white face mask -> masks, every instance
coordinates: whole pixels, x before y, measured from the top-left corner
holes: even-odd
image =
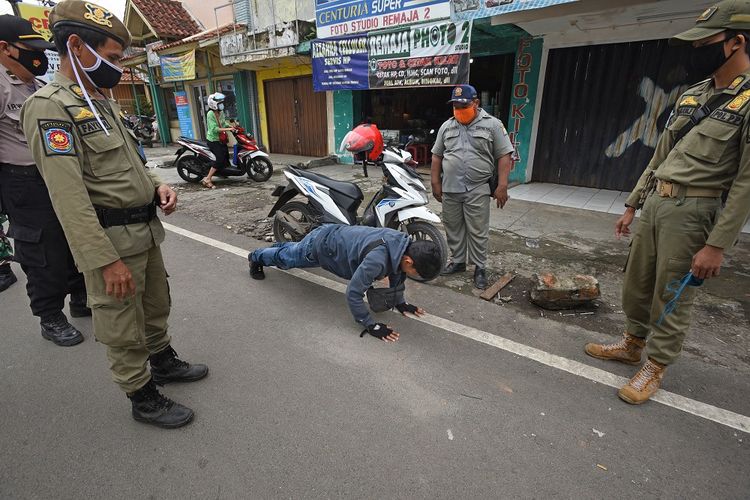
[[[219,111],[223,111],[224,109],[224,105],[223,103],[219,103],[218,105],[218,109]]]

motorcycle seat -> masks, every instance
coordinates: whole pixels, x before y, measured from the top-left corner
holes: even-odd
[[[188,138],[183,136],[181,136],[177,139],[186,142],[191,143],[202,146],[207,147],[207,142]]]
[[[335,180],[325,176],[307,171],[299,170],[295,169],[295,173],[300,176],[327,187],[343,195],[356,200],[363,200],[364,196],[360,188],[356,184],[348,182]]]

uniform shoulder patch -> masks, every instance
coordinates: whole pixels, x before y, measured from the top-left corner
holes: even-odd
[[[73,133],[72,135],[73,126],[71,122],[59,120],[49,120],[41,119],[37,121],[44,150],[46,156],[76,156]]]
[[[729,102],[724,109],[731,111],[736,112],[740,111],[750,100],[750,90],[745,90],[736,97]]]

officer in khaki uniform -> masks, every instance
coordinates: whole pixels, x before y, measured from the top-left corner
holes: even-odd
[[[442,274],[465,272],[467,260],[475,265],[474,285],[481,290],[488,287],[485,268],[489,235],[490,197],[496,198],[498,207],[503,207],[507,201],[508,178],[512,164],[511,158],[514,148],[501,121],[487,113],[479,107],[477,92],[471,85],[458,85],[452,91],[451,100],[454,116],[445,122],[439,130],[432,151],[431,181],[433,196],[444,205],[442,215],[452,259]],[[494,193],[490,192],[489,181],[497,171],[498,186]]]
[[[627,317],[626,330],[622,339],[614,344],[588,344],[585,349],[590,356],[633,364],[640,364],[642,351],[646,347],[648,359],[638,372],[618,393],[621,399],[632,404],[644,403],[658,390],[666,368],[679,356],[690,322],[695,286],[687,286],[678,301],[676,310],[667,316],[662,314],[674,294],[668,288],[691,273],[701,281],[718,275],[725,250],[733,246],[750,213],[750,14],[750,0],[728,0],[719,3],[704,12],[697,21],[696,27],[675,37],[672,43],[692,43],[694,52],[691,61],[695,71],[712,77],[689,88],[678,100],[653,157],[627,201],[627,212],[616,224],[616,236],[627,235],[637,209],[642,209],[640,221],[633,237],[623,285],[623,309]],[[729,192],[722,210],[722,192]]]
[[[48,187],[53,205],[65,232],[78,268],[84,273],[96,338],[106,346],[114,380],[131,398],[133,418],[162,427],[177,427],[187,424],[193,417],[193,411],[170,400],[158,392],[154,383],[197,380],[207,375],[206,365],[191,365],[179,359],[171,346],[167,329],[170,301],[167,278],[159,245],[164,239],[164,230],[156,215],[158,204],[167,215],[176,209],[176,193],[145,168],[134,139],[119,118],[120,106],[104,96],[100,89],[116,86],[122,71],[117,64],[130,42],[130,35],[122,22],[101,6],[79,0],[68,0],[56,4],[49,16],[53,39],[61,56],[61,67],[51,84],[36,92],[23,107],[21,120],[32,153]]]

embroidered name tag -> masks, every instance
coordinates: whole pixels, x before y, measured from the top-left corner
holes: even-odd
[[[713,112],[710,116],[710,118],[727,123],[734,125],[741,125],[743,121],[743,116],[738,114],[719,109]]]

